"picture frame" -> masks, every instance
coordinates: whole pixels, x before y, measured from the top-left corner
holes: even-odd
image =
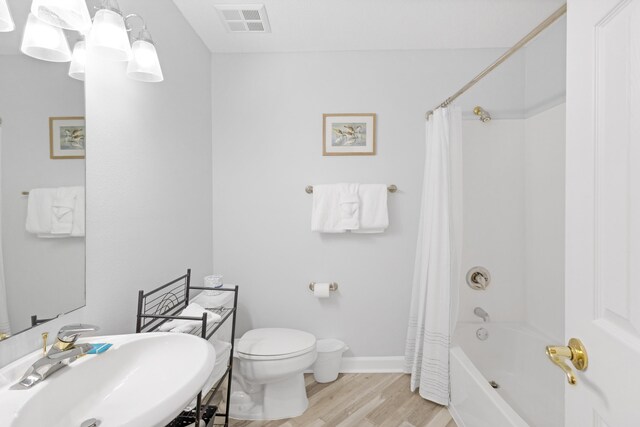
[[[323,114],[323,156],[351,156],[376,155],[376,113],[341,113],[339,114]]]
[[[50,159],[85,159],[86,130],[84,117],[49,117],[50,149]]]

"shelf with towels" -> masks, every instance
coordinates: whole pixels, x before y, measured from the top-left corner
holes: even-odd
[[[392,184],[387,187],[388,192],[392,193],[396,193],[398,191],[398,187],[396,185]],[[311,194],[313,193],[313,187],[314,186],[310,185],[305,188],[306,193]]]

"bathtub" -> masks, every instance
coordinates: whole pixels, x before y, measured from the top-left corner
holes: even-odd
[[[562,427],[564,423],[564,375],[559,369],[548,361],[544,346],[556,343],[523,323],[483,323],[459,322],[456,329],[451,350],[451,399],[450,410],[459,427]],[[484,327],[488,332],[488,337],[484,342],[476,337],[476,330]],[[494,390],[489,381],[495,381],[499,387]]]

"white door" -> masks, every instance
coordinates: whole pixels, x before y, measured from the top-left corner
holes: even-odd
[[[585,372],[577,372],[577,384],[565,388],[566,427],[640,427],[640,0],[570,0],[568,6],[566,238],[566,338],[575,337],[583,341],[589,357],[589,365]],[[562,371],[558,370],[558,381],[564,380]]]

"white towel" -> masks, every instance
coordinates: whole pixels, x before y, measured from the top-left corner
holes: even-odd
[[[360,184],[338,184],[340,195],[339,199],[340,219],[340,228],[347,230],[356,230],[360,228],[360,200],[358,194]]]
[[[85,202],[84,187],[79,186],[75,187],[46,188],[34,189],[29,192],[26,225],[26,231],[42,238],[67,237],[80,237],[85,235]]]
[[[203,292],[190,299],[193,303],[197,303],[206,309],[217,308],[225,306],[230,302],[233,307],[233,300],[236,293],[232,292],[223,291],[217,295],[208,295]],[[225,287],[232,287],[234,286],[226,283]]]
[[[165,332],[170,331],[172,332],[187,333],[201,325],[201,320],[193,320],[175,319],[166,322],[159,326],[159,330]],[[202,315],[206,313],[207,317],[207,326],[211,323],[219,322],[221,320],[221,316],[205,309],[197,303],[191,303],[177,316],[196,317],[202,317]]]
[[[32,189],[29,193],[28,200],[26,226],[26,231],[35,234],[50,234],[51,232],[52,210],[53,200],[56,194],[57,189],[47,188],[42,188],[38,189]]]
[[[85,217],[86,213],[85,200],[85,188],[81,186],[76,187],[69,187],[75,194],[75,203],[73,219],[73,223],[70,236],[74,237],[81,237],[85,236]]]
[[[342,226],[342,219],[340,213],[340,199],[341,193],[339,185],[314,185],[313,190],[313,203],[311,219],[311,227],[312,231],[327,233],[343,233],[346,231]]]
[[[388,192],[386,184],[361,184],[358,191],[360,203],[359,229],[352,231],[356,233],[383,233],[389,224],[387,201]]]
[[[72,231],[74,216],[76,193],[65,187],[56,189],[56,194],[53,200],[52,205],[51,234],[58,235],[62,234],[66,235],[70,235]]]

